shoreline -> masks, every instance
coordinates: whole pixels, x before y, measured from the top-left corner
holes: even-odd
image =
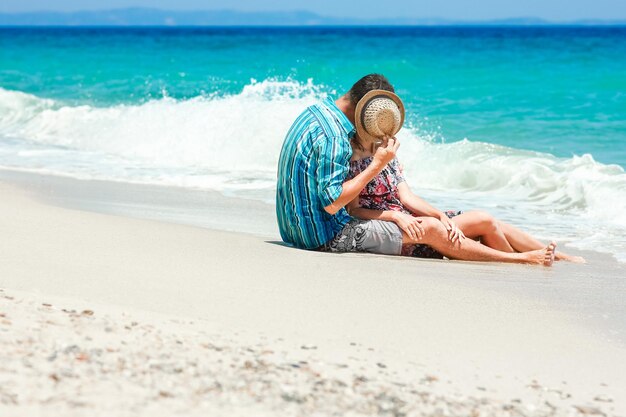
[[[106,180],[80,179],[53,174],[48,174],[0,168],[0,182],[5,182],[18,187],[46,203],[65,208],[144,219],[148,219],[221,231],[249,234],[260,237],[271,238],[280,241],[274,206],[255,199],[250,199],[239,196],[228,196],[216,191],[153,184],[129,183]],[[575,248],[561,244],[568,253],[596,260],[614,267],[626,266],[609,253]]]
[[[65,208],[144,219],[148,219],[221,231],[244,233],[262,237],[280,238],[275,218],[275,208],[270,205],[257,200],[226,196],[216,191],[157,185],[128,183],[103,180],[85,180],[57,175],[51,175],[6,169],[0,169],[0,181],[16,186],[45,203]]]
[[[626,401],[619,396],[626,386],[626,345],[619,330],[624,318],[621,300],[623,267],[616,262],[606,266],[600,254],[586,267],[560,263],[551,269],[514,265],[432,261],[358,254],[337,255],[295,250],[257,236],[59,207],[75,191],[65,182],[51,187],[52,179],[39,177],[35,186],[21,183],[22,190],[0,179],[2,233],[7,237],[0,248],[6,260],[0,264],[0,286],[5,294],[20,293],[31,306],[61,297],[82,306],[112,306],[118,310],[136,312],[153,319],[160,332],[173,330],[159,327],[158,315],[176,316],[203,323],[201,327],[231,338],[233,349],[266,339],[271,347],[281,338],[287,355],[314,352],[310,367],[349,360],[356,355],[354,346],[360,346],[362,363],[350,373],[388,371],[382,378],[387,390],[402,390],[392,382],[398,378],[404,384],[418,383],[428,375],[437,375],[428,385],[429,393],[447,398],[486,398],[499,409],[517,398],[531,415],[571,415],[574,406],[596,407],[609,416],[626,412]],[[134,186],[120,192],[154,203],[149,194],[140,195]],[[235,212],[224,202],[227,214],[212,214],[222,221]],[[9,355],[8,364],[20,368],[18,356]],[[34,318],[45,322],[46,312],[36,310]],[[90,182],[87,188],[96,193],[105,189]],[[0,379],[10,381],[16,374],[1,372]],[[68,323],[60,326],[59,334],[72,329]],[[13,308],[4,301],[0,305],[4,311]],[[256,217],[269,215],[261,208]],[[316,346],[309,351],[301,346]],[[597,317],[588,317],[596,309]]]

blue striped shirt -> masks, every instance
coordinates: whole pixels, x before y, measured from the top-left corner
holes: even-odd
[[[279,161],[276,203],[276,209],[281,236],[284,241],[300,248],[311,249],[318,248],[335,237],[351,218],[343,207],[334,215],[328,214],[323,208],[334,202],[340,195],[349,169],[349,161],[352,154],[350,139],[355,132],[352,124],[330,98],[318,104],[308,107],[296,120],[288,132],[282,147]]]

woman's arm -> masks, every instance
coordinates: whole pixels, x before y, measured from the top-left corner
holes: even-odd
[[[393,222],[397,224],[406,234],[414,240],[423,238],[424,233],[423,227],[421,225],[421,220],[415,217],[398,211],[386,210],[373,210],[360,207],[359,202],[359,198],[358,196],[346,206],[348,213],[352,216],[364,220],[377,220]]]
[[[410,211],[415,214],[423,216],[435,217],[441,219],[442,216],[448,217],[444,213],[431,205],[413,193],[410,189],[406,181],[404,181],[397,185],[399,197],[402,204],[405,207]]]

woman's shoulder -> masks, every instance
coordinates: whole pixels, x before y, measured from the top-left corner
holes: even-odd
[[[350,162],[349,162],[351,171],[352,170],[356,170],[361,171],[367,167],[372,161],[373,157],[371,156],[365,156],[367,157],[359,158],[351,158]]]
[[[353,156],[349,161],[351,171],[361,171],[366,168],[367,168],[374,158],[374,156],[370,155],[365,157]],[[402,172],[402,167],[396,157],[393,160],[388,163],[382,171]]]
[[[373,157],[371,156],[364,156],[361,154],[356,154],[358,155],[353,154],[349,162],[349,166],[348,179],[352,179],[359,174],[369,166]]]
[[[399,162],[397,157],[394,157],[392,160],[388,165],[394,169],[398,169],[397,170],[401,169],[401,166]]]

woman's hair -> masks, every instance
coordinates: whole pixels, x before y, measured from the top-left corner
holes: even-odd
[[[356,106],[356,105],[363,97],[366,94],[370,91],[379,89],[388,91],[395,92],[394,87],[390,83],[386,77],[380,74],[368,74],[357,81],[347,93],[352,104]]]
[[[351,146],[360,150],[361,151],[365,151],[365,147],[363,145],[361,141],[356,134],[351,138],[350,142]]]

